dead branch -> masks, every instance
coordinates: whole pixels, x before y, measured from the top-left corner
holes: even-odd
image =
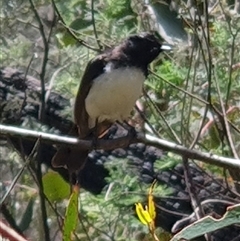
[[[184,156],[188,158],[201,161],[207,163],[226,168],[234,168],[240,169],[240,160],[216,155],[211,153],[202,152],[197,150],[189,149],[186,147],[167,141],[148,134],[139,133],[136,137],[130,136],[130,135],[110,140],[99,140],[97,144],[97,149],[112,150],[118,148],[122,148],[134,143],[143,143],[146,145],[153,146],[157,148],[172,152],[178,155]],[[91,140],[85,140],[67,136],[63,136],[41,132],[10,126],[0,125],[0,130],[1,136],[10,137],[19,137],[31,140],[35,140],[40,139],[42,142],[54,144],[60,144],[73,147],[82,150],[93,150],[93,145]]]

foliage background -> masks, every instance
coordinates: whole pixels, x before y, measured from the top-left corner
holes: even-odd
[[[151,98],[142,98],[149,123],[160,137],[188,147],[221,155],[238,158],[240,151],[240,70],[239,5],[238,1],[192,1],[171,3],[171,7],[181,16],[181,25],[173,16],[173,12],[166,12],[166,4],[160,4],[160,10],[153,4],[165,22],[158,15],[154,22],[146,11],[146,7],[141,0],[122,0],[92,1],[78,0],[64,1],[58,0],[54,1],[61,17],[55,14],[50,1],[45,0],[25,1],[2,1],[0,42],[1,46],[0,60],[1,66],[15,67],[41,80],[51,91],[55,91],[74,101],[79,83],[87,62],[101,50],[108,46],[115,45],[130,34],[154,29],[158,25],[162,38],[174,45],[174,50],[161,56],[150,68],[154,73],[148,79],[145,86],[146,94]],[[146,192],[148,185],[139,182],[135,173],[126,166],[126,160],[109,164],[112,175],[109,182],[115,184],[106,198],[107,189],[98,197],[82,191],[80,197],[80,212],[83,218],[76,232],[75,240],[134,240],[140,238],[142,233],[147,231],[134,216],[132,204],[142,199]],[[8,198],[13,216],[29,238],[36,240],[44,240],[44,233],[42,229],[41,212],[37,186],[26,170]],[[10,149],[0,147],[0,153],[2,169],[1,192],[5,193],[6,189],[23,165],[22,158]],[[47,204],[47,222],[50,227],[51,240],[61,239],[60,218],[65,212],[66,201],[61,201],[52,208]],[[169,164],[181,161],[179,157],[172,155],[166,155],[162,162]],[[209,169],[222,176],[223,170],[203,164],[203,169]],[[167,195],[168,189],[159,186],[156,191],[158,196]],[[66,116],[71,119],[71,111],[66,109]],[[236,178],[237,174],[230,170],[231,177]],[[48,127],[34,127],[50,131]],[[174,31],[169,34],[165,34],[169,28]],[[163,166],[160,161],[156,168]],[[57,216],[53,210],[60,212]],[[163,10],[167,13],[163,18]]]

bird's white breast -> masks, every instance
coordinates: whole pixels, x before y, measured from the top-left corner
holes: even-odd
[[[106,72],[95,79],[87,97],[85,101],[86,109],[89,116],[89,128],[93,128],[96,123],[97,118],[99,123],[105,120],[109,120],[110,122],[121,121],[121,122],[125,120],[129,117],[130,113],[134,106],[136,101],[140,97],[142,90],[143,82],[145,78],[144,74],[139,68],[122,68],[111,70],[106,68]]]

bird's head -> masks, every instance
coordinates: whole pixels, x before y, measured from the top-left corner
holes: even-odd
[[[142,33],[137,35],[133,35],[126,39],[124,43],[123,44],[123,50],[125,54],[129,56],[133,61],[138,62],[142,65],[147,65],[151,63],[163,50],[162,45],[158,39],[156,38],[154,34],[150,33]]]

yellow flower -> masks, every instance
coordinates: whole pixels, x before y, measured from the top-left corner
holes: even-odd
[[[136,206],[136,212],[139,219],[144,225],[149,225],[153,220],[150,215],[149,210],[148,212],[147,207],[146,205],[146,209],[144,209],[141,203],[137,203],[135,204]]]
[[[150,232],[154,231],[155,229],[155,224],[154,222],[156,215],[155,205],[153,199],[153,189],[156,182],[156,179],[152,184],[149,190],[148,195],[148,205],[144,206],[146,207],[144,209],[141,203],[137,203],[135,204],[136,208],[136,212],[139,219],[144,225],[148,225]]]
[[[148,195],[148,207],[149,213],[153,220],[155,220],[156,214],[155,205],[153,199],[153,189],[156,183],[156,180],[154,180],[154,181],[150,187]]]

